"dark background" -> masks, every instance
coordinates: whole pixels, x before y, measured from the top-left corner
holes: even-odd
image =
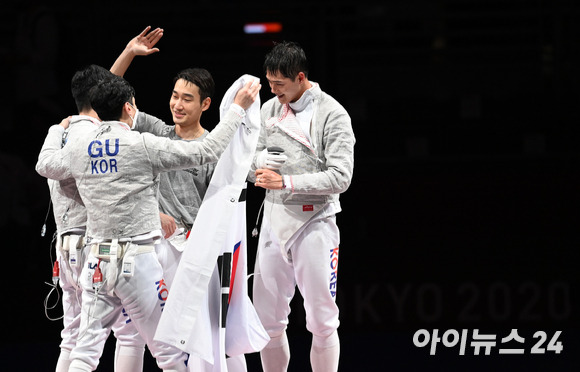
[[[301,1],[288,2],[190,1],[152,2],[87,1],[69,4],[12,0],[3,3],[0,13],[1,48],[0,155],[2,209],[0,214],[4,253],[3,321],[9,330],[2,338],[1,362],[22,371],[52,371],[58,355],[60,323],[45,318],[43,302],[48,292],[52,265],[50,239],[55,227],[49,214],[47,237],[39,236],[48,208],[49,195],[45,180],[34,172],[34,165],[48,127],[76,111],[68,88],[73,73],[91,62],[109,68],[128,41],[148,25],[165,28],[158,55],[137,58],[125,76],[136,89],[138,108],[171,122],[168,104],[175,74],[186,67],[206,67],[218,84],[212,107],[201,123],[210,130],[217,122],[220,99],[233,81],[245,72],[262,78],[262,103],[272,97],[260,66],[273,41],[292,40],[301,43],[310,59],[310,77],[349,110],[357,140],[355,172],[351,188],[341,196],[343,211],[337,216],[342,235],[338,302],[341,309],[341,371],[407,371],[430,370],[461,371],[570,371],[579,370],[578,278],[579,136],[579,100],[580,4],[572,0],[497,0]],[[439,343],[436,355],[413,345],[413,335],[418,329],[470,330],[465,357],[459,355],[458,346],[448,348]],[[304,314],[297,296],[289,330],[292,353],[290,371],[308,371],[310,336],[305,330]],[[473,329],[498,336],[490,355],[475,356],[471,345]],[[543,349],[556,331],[561,331],[562,353],[530,354],[539,340],[538,330],[548,334]],[[280,34],[244,35],[244,23],[278,21],[284,26]],[[249,185],[248,224],[251,230],[263,193]],[[108,343],[98,371],[112,371],[112,343]],[[515,328],[526,341],[524,345],[500,343]],[[498,355],[501,347],[525,348],[525,355]],[[248,355],[249,371],[260,371],[258,354]],[[256,239],[249,238],[250,261],[255,254]],[[146,371],[157,370],[148,355]],[[59,309],[48,312],[58,317]]]

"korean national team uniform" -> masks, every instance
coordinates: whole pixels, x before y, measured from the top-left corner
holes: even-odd
[[[61,353],[57,370],[67,361],[76,343],[81,313],[81,288],[79,282],[80,273],[85,262],[86,254],[84,237],[86,228],[86,210],[78,192],[74,178],[58,181],[48,179],[54,217],[57,230],[56,254],[60,269],[59,282],[62,289],[63,319],[63,329],[61,333],[62,341],[60,345]],[[99,127],[100,122],[92,117],[76,115],[71,118],[71,122],[62,142],[64,146],[69,136],[73,138],[80,133],[90,132]]]
[[[276,348],[287,342],[285,332],[290,311],[290,303],[297,285],[303,297],[307,328],[313,335],[313,346],[323,349],[338,346],[339,311],[335,301],[337,278],[339,235],[335,214],[341,211],[339,196],[350,184],[353,172],[355,139],[349,115],[338,102],[321,90],[318,84],[312,82],[313,87],[305,92],[296,103],[281,104],[276,96],[261,106],[262,130],[256,154],[268,147],[275,146],[282,148],[287,159],[279,170],[284,179],[285,190],[267,190],[263,211],[264,215],[259,237],[253,289],[254,304],[262,322],[273,341],[265,348]]]
[[[64,327],[61,333],[61,352],[57,366],[57,371],[66,371],[70,362],[70,354],[76,345],[81,318],[81,309],[82,287],[80,281],[81,271],[85,265],[88,254],[88,249],[85,239],[87,212],[78,190],[74,178],[58,181],[48,179],[57,231],[56,251],[60,269],[60,285],[63,291],[63,319]],[[111,326],[117,339],[115,365],[119,360],[119,355],[128,355],[141,359],[137,364],[142,364],[145,342],[139,335],[136,329],[125,314],[119,312],[117,321]],[[62,146],[74,141],[99,127],[100,123],[97,119],[84,115],[75,115],[71,117],[69,127],[62,137]],[[41,169],[46,165],[39,161],[36,169]],[[104,348],[105,338],[100,343],[99,348]]]
[[[44,176],[55,179],[75,178],[82,198],[87,208],[87,235],[90,240],[90,250],[89,257],[81,275],[83,290],[83,314],[77,346],[71,356],[73,360],[71,367],[89,371],[94,369],[100,355],[94,343],[105,337],[106,330],[116,319],[116,315],[124,308],[141,335],[145,340],[159,367],[168,371],[185,371],[187,355],[175,347],[152,340],[169,291],[164,282],[162,269],[156,257],[154,244],[161,237],[158,202],[156,198],[158,174],[163,171],[188,168],[205,163],[216,162],[230,140],[245,114],[241,107],[233,104],[226,116],[203,143],[175,141],[131,131],[128,125],[118,121],[103,122],[98,130],[59,151],[62,126],[51,127],[39,158],[49,164],[44,171]],[[102,286],[96,295],[92,281],[97,267],[102,273]]]

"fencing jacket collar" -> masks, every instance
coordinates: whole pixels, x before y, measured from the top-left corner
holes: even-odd
[[[92,122],[95,126],[99,126],[100,125],[100,121],[97,119],[91,116],[85,115],[73,115],[70,120],[70,125],[72,125],[80,121],[88,121]]]
[[[312,86],[310,89],[306,90],[298,100],[294,102],[289,103],[289,105],[295,113],[299,113],[308,108],[308,107],[314,99],[315,94],[321,89],[318,84],[314,82],[311,82]]]
[[[293,103],[285,104],[280,117],[274,117],[266,120],[266,126],[277,126],[292,138],[304,145],[314,154],[315,150],[310,135],[310,126],[315,110],[315,98],[321,89],[317,83],[312,82],[312,87],[305,92],[300,99]]]

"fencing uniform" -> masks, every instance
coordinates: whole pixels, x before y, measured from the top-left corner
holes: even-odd
[[[170,287],[182,253],[184,248],[187,234],[192,226],[204,197],[215,167],[215,163],[209,163],[190,168],[164,172],[159,175],[158,199],[160,212],[170,216],[174,218],[179,230],[167,239],[162,239],[156,247],[158,258],[163,268],[166,284]],[[184,140],[178,136],[175,130],[175,126],[168,125],[156,117],[140,112],[133,129],[141,133],[150,133],[160,137],[165,137],[172,140],[187,141],[194,141],[201,142],[210,132],[205,130],[201,136],[192,140]]]
[[[63,129],[59,126],[52,126],[38,158],[48,165],[42,170],[44,176],[55,179],[75,178],[81,196],[87,208],[87,235],[90,240],[90,250],[89,257],[81,275],[83,290],[83,313],[77,346],[72,354],[71,370],[86,371],[94,370],[100,354],[94,344],[104,338],[106,331],[116,319],[116,315],[124,308],[142,337],[146,342],[159,367],[166,371],[185,371],[186,354],[174,347],[153,340],[153,336],[168,293],[161,268],[154,250],[154,244],[161,236],[158,204],[156,197],[159,172],[175,169],[183,169],[205,163],[216,162],[230,140],[245,114],[241,107],[233,104],[225,117],[203,143],[175,141],[131,131],[128,125],[114,121],[102,123],[99,129],[59,151],[58,140]],[[102,286],[97,293],[92,287],[92,279],[97,267],[102,271],[103,279]]]
[[[296,103],[281,104],[275,96],[262,106],[262,130],[256,154],[270,146],[280,146],[288,158],[280,169],[286,188],[281,190],[267,190],[256,261],[253,292],[254,304],[262,322],[272,340],[261,355],[265,372],[282,370],[279,364],[288,362],[289,350],[285,334],[290,310],[290,302],[297,286],[304,299],[307,328],[313,335],[313,343],[311,351],[312,367],[315,372],[335,370],[338,362],[339,339],[336,331],[339,325],[339,311],[335,301],[337,279],[339,235],[335,214],[340,212],[339,194],[345,191],[350,184],[353,172],[355,139],[348,113],[337,101],[321,90],[318,84],[312,82],[312,88],[306,91]],[[316,356],[319,350],[335,349],[335,360],[318,362],[323,359]]]
[[[63,328],[61,332],[62,341],[60,345],[61,351],[56,368],[56,372],[67,371],[70,363],[69,356],[76,343],[80,323],[81,305],[81,288],[78,282],[81,270],[84,265],[86,254],[84,239],[86,224],[86,210],[78,192],[73,178],[60,181],[48,179],[48,183],[57,232],[56,249],[56,255],[60,270],[59,284],[62,290],[63,320]],[[91,117],[78,115],[72,117],[69,127],[61,142],[63,146],[70,135],[72,139],[80,133],[89,132],[97,128],[101,122]]]
[[[190,227],[194,221],[212,176],[215,167],[215,163],[209,163],[189,168],[166,172],[164,172],[160,175],[159,187],[159,207],[161,212],[175,218],[178,224],[183,223]],[[167,125],[161,120],[153,116],[139,112],[134,129],[141,133],[151,133],[160,137],[166,137],[172,140],[187,141],[203,141],[209,133],[206,129],[201,136],[192,140],[184,140],[176,134],[174,125]]]
[[[63,324],[61,350],[56,369],[57,372],[67,371],[70,363],[70,355],[76,344],[81,318],[81,309],[82,287],[80,283],[80,273],[85,264],[88,253],[88,248],[85,243],[85,233],[87,217],[86,209],[80,196],[74,179],[70,178],[60,181],[48,180],[57,231],[56,251],[60,269],[60,278],[59,282],[63,292]],[[117,339],[115,365],[119,363],[137,369],[141,369],[145,343],[129,320],[127,316],[122,317],[119,313],[119,320],[112,326]],[[61,144],[71,143],[99,127],[100,123],[97,119],[84,115],[76,115],[71,117],[69,127],[62,137]],[[138,358],[124,359],[123,355],[130,354]],[[99,345],[100,349],[104,348],[105,338]],[[42,168],[43,164],[39,161],[37,167]]]

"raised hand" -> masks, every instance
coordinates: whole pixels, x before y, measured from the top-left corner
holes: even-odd
[[[160,51],[159,49],[154,47],[163,35],[163,29],[157,28],[150,32],[152,26],[147,26],[141,33],[129,41],[125,48],[116,60],[110,70],[114,74],[122,77],[129,67],[134,57],[139,55],[142,56],[146,56]]]
[[[140,34],[135,37],[128,43],[127,48],[131,50],[134,55],[148,55],[159,51],[159,49],[154,47],[163,35],[163,29],[157,28],[150,32],[152,26],[147,26]]]
[[[255,100],[261,88],[261,85],[258,80],[253,80],[255,81],[250,81],[237,92],[233,102],[241,106],[245,110],[249,108]]]

